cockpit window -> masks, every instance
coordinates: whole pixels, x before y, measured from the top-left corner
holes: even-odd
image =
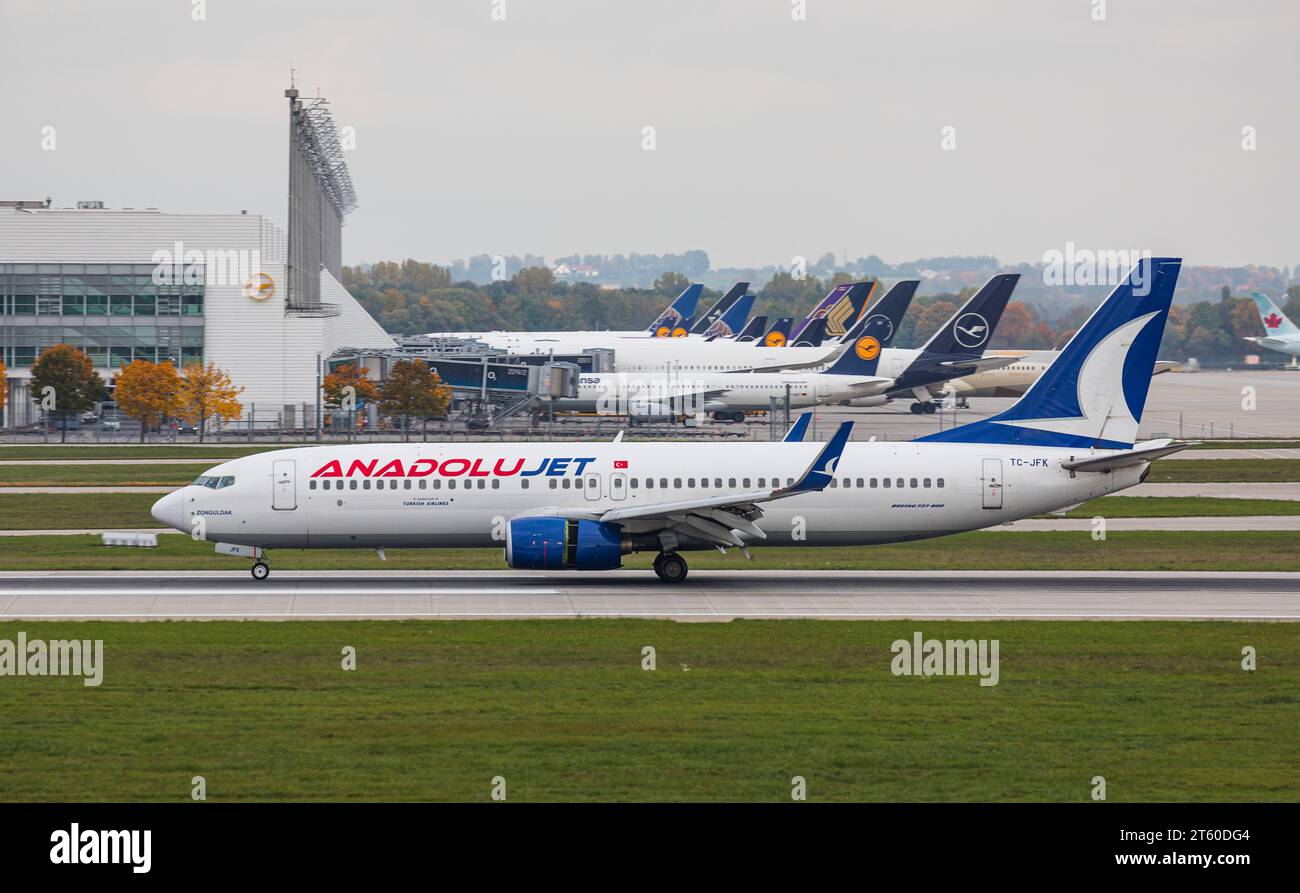
[[[218,488],[225,488],[233,485],[235,480],[234,476],[223,476],[220,481]]]
[[[194,486],[201,486],[213,489],[220,489],[234,485],[235,479],[233,476],[211,476],[201,475],[192,482]]]

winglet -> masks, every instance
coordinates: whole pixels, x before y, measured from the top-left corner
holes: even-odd
[[[853,421],[845,421],[840,425],[835,434],[796,482],[789,487],[776,491],[775,497],[789,496],[805,492],[821,491],[830,484],[838,462],[852,431]]]
[[[809,427],[813,412],[806,412],[799,415],[786,434],[783,438],[782,442],[802,442]]]

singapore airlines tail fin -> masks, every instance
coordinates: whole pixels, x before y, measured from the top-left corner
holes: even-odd
[[[1300,330],[1274,303],[1271,299],[1261,293],[1255,292],[1250,295],[1251,299],[1257,306],[1266,337],[1271,337],[1289,335],[1300,335]]]
[[[738,282],[731,287],[706,313],[696,319],[690,330],[690,334],[704,334],[729,309],[748,291],[749,283],[745,282]]]
[[[1134,446],[1182,259],[1145,257],[1101,304],[1024,396],[1009,409],[990,418],[924,437],[920,441],[934,441],[1114,449],[1128,449]]]
[[[866,305],[876,282],[860,283],[845,283],[834,286],[828,294],[793,330],[792,343],[807,340],[808,329],[819,319],[824,320],[826,336],[841,338],[858,318]]]
[[[660,315],[645,331],[656,337],[674,337],[678,329],[684,330],[694,312],[699,298],[703,290],[703,284],[690,284]]]

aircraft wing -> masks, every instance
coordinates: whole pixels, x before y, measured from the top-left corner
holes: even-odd
[[[838,344],[836,349],[830,350],[823,356],[816,360],[799,363],[783,363],[775,365],[759,366],[744,369],[726,370],[727,374],[737,374],[793,371],[824,366],[835,357],[838,352]],[[771,348],[775,351],[784,348]]]
[[[853,423],[849,421],[843,423],[798,479],[790,486],[737,492],[712,496],[633,506],[620,506],[592,513],[599,521],[624,525],[634,524],[643,531],[669,530],[721,546],[747,547],[741,533],[755,539],[765,539],[766,535],[755,523],[763,517],[762,503],[810,492],[819,492],[829,485],[837,463],[849,438]]]
[[[896,380],[892,378],[882,377],[865,377],[848,383],[849,387],[853,388],[857,396],[865,397],[874,396],[885,393],[895,384]]]
[[[950,360],[942,361],[936,364],[939,368],[948,369],[961,369],[972,368],[976,371],[987,371],[1007,366],[1017,362],[1024,358],[1023,356],[1014,356],[997,355],[974,358],[967,360]]]

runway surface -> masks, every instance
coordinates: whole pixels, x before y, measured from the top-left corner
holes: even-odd
[[[0,619],[250,619],[272,620],[307,619],[658,618],[685,621],[721,621],[743,618],[882,619],[1169,619],[1300,620],[1300,573],[822,571],[699,571],[678,587],[661,584],[647,571],[625,571],[593,574],[481,572],[278,572],[259,584],[244,572],[13,572],[0,574]]]

